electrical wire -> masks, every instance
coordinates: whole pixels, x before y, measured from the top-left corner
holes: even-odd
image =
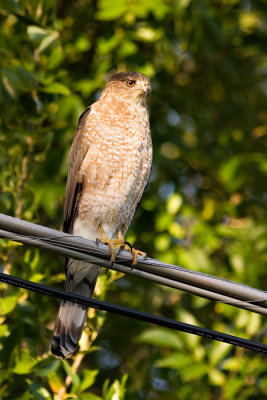
[[[45,227],[2,214],[0,214],[0,237],[5,238],[52,251],[63,256],[83,260],[97,265],[103,267],[113,269],[117,271],[147,279],[151,281],[209,299],[252,311],[263,315],[267,315],[267,293],[263,291],[238,283],[218,277],[206,274],[161,262],[150,258],[144,260],[139,256],[137,266],[131,267],[131,253],[123,251],[116,255],[116,262],[111,266],[109,261],[110,257],[109,247],[103,244],[97,245],[96,242],[64,233]]]
[[[200,336],[205,338],[227,343],[236,346],[263,353],[267,353],[267,346],[263,344],[235,336],[188,324],[174,320],[133,309],[97,300],[92,299],[72,293],[57,289],[9,275],[0,273],[0,281],[22,288],[47,295],[64,300],[70,301],[101,310],[143,321],[180,331]]]

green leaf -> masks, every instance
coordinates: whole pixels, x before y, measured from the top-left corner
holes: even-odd
[[[176,193],[174,193],[174,194],[170,196],[167,202],[167,210],[169,214],[176,215],[180,208],[181,208],[183,201],[183,200],[180,194]]]
[[[85,393],[79,394],[79,399],[82,400],[103,400],[103,398],[96,395],[92,393],[86,392]]]
[[[155,365],[160,368],[169,368],[178,369],[183,368],[192,364],[192,358],[188,355],[181,354],[180,352],[178,353],[175,352],[166,357],[160,359],[156,361]]]
[[[241,185],[242,186],[245,180],[244,165],[244,161],[242,157],[238,155],[231,158],[222,164],[219,171],[220,176],[227,189],[231,192],[238,189]]]
[[[182,345],[182,343],[178,336],[178,334],[163,328],[151,328],[144,331],[138,336],[137,341],[143,343],[147,343],[156,346],[175,349],[181,349]]]
[[[212,273],[213,269],[213,266],[210,258],[208,253],[206,249],[202,247],[193,247],[193,246],[189,249],[184,249],[180,256],[179,263],[181,265],[186,268],[193,269],[195,269],[202,272],[208,273]]]
[[[34,396],[34,398],[40,400],[51,399],[51,396],[47,389],[42,385],[36,382],[32,382],[30,386],[30,389]]]
[[[60,365],[60,361],[50,357],[48,358],[43,360],[36,364],[33,370],[36,375],[39,376],[44,377],[42,376],[47,376],[54,372],[58,369]]]
[[[12,69],[5,67],[3,67],[1,73],[2,71],[2,79],[7,91],[10,91],[10,87],[13,88],[26,92],[32,90],[32,80],[29,74],[21,67],[15,68],[17,69]]]
[[[122,57],[127,57],[138,52],[138,46],[132,41],[128,40],[124,40],[119,48],[119,55]]]
[[[167,230],[172,221],[172,217],[168,214],[164,212],[160,213],[159,213],[156,219],[156,230],[158,231],[162,231]]]
[[[98,42],[97,43],[98,48],[98,52],[102,54],[108,54],[120,45],[120,41],[118,37],[115,35],[107,39],[105,38],[99,38]]]
[[[21,350],[17,356],[16,355],[15,363],[15,367],[12,369],[13,373],[20,374],[26,374],[32,371],[33,366],[38,362],[32,357],[30,355],[28,351],[29,350]]]
[[[0,299],[0,313],[1,315],[5,315],[9,313],[14,309],[16,305],[18,300],[18,296],[16,295],[12,295],[14,296],[9,296]]]
[[[232,379],[226,382],[225,393],[227,399],[229,400],[236,399],[239,391],[244,385],[242,378],[237,378],[233,377]]]
[[[2,8],[3,9],[10,12],[14,12],[19,10],[18,2],[14,0],[1,0],[0,9]]]
[[[38,266],[40,259],[40,255],[39,250],[35,248],[36,249],[30,248],[25,253],[24,259],[25,263],[29,264],[31,267],[32,271],[34,271]],[[37,276],[38,278],[38,275]],[[32,280],[32,277],[31,278]]]
[[[44,37],[48,35],[49,31],[48,30],[35,25],[29,25],[27,28],[27,33],[29,37],[32,41],[41,41]]]
[[[80,384],[80,379],[77,373],[74,372],[68,361],[64,360],[62,361],[63,365],[63,366],[68,376],[69,375],[72,379],[72,381],[75,386],[79,386]]]
[[[58,32],[51,32],[53,33],[49,33],[46,37],[45,36],[42,40],[37,50],[40,53],[57,41],[59,36]]]
[[[93,385],[94,382],[96,377],[99,372],[99,370],[93,370],[85,369],[82,374],[81,381],[81,382],[78,389],[79,389],[79,393],[83,392],[84,391]]]
[[[139,28],[136,33],[135,36],[137,40],[141,40],[145,42],[153,42],[157,40],[161,37],[164,32],[162,29],[158,29],[156,30],[150,27],[146,26],[143,26]],[[174,143],[173,146],[175,146]]]
[[[241,364],[239,359],[235,358],[232,358],[224,360],[222,367],[225,370],[234,371],[238,370],[239,367],[240,369]]]
[[[117,380],[115,380],[109,387],[109,382],[108,378],[104,383],[103,388],[103,396],[105,400],[112,400],[114,399],[123,400],[126,392],[125,388],[127,379],[127,375],[125,374],[121,377],[121,381]]]
[[[57,40],[59,36],[59,34],[57,31],[49,29],[44,29],[40,27],[30,25],[32,26],[28,26],[27,31],[29,38],[34,42],[39,43],[39,45],[36,52],[40,53],[43,51]]]
[[[59,94],[64,96],[68,96],[72,93],[71,92],[68,87],[61,83],[55,82],[49,85],[44,88],[41,89],[42,92],[53,94]]]
[[[8,331],[8,325],[4,324],[1,324],[0,327],[0,337],[2,337],[6,335]]]
[[[36,185],[35,189],[36,197],[36,201],[38,198],[39,204],[43,207],[45,211],[51,218],[55,218],[56,216],[58,203],[58,199],[59,199],[63,196],[65,188],[64,185],[55,185],[50,182],[48,182],[45,184],[39,185],[41,186]]]
[[[188,367],[183,368],[180,372],[183,380],[185,381],[189,381],[201,378],[202,376],[206,375],[207,371],[207,369],[206,364],[199,362],[197,363],[192,363],[192,365]]]
[[[208,370],[209,382],[210,380],[211,385],[215,385],[220,386],[225,385],[226,381],[226,377],[224,373],[220,371],[215,368],[212,368]]]
[[[229,352],[232,348],[233,347],[229,344],[220,342],[215,342],[213,343],[208,355],[211,365],[216,366]]]
[[[97,19],[102,20],[112,20],[116,19],[120,17],[127,11],[128,7],[127,0],[102,0],[101,3],[101,7],[99,11],[98,11],[96,15]]]

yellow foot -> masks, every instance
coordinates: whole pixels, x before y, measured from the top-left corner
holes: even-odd
[[[115,260],[115,254],[116,256],[115,249],[115,245],[119,245],[120,249],[124,249],[132,253],[133,255],[132,266],[133,266],[137,264],[137,256],[140,255],[145,258],[146,258],[146,253],[136,249],[132,248],[131,244],[123,239],[122,235],[120,231],[118,233],[118,238],[116,239],[111,239],[106,235],[102,226],[100,224],[99,229],[99,230],[101,237],[100,242],[104,244],[106,244],[110,247],[111,257],[112,264]]]
[[[128,243],[124,241],[122,236],[120,231],[119,233],[118,231],[118,238],[116,239],[110,239],[105,233],[102,226],[100,224],[99,229],[99,230],[101,237],[100,242],[104,244],[106,244],[110,247],[111,257],[111,262],[114,262],[115,260],[115,245],[119,245],[123,248],[126,246],[128,246]]]
[[[132,267],[133,266],[137,264],[137,256],[140,255],[144,258],[148,257],[147,256],[146,253],[139,250],[137,250],[133,248],[132,249],[131,251],[133,255]]]

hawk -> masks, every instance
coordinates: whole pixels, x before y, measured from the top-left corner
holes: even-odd
[[[86,109],[79,118],[78,124],[71,149],[64,207],[63,231],[68,233],[91,240],[98,240],[109,245],[111,250],[111,262],[115,259],[115,245],[126,247],[127,243],[123,239],[134,216],[137,206],[141,199],[143,192],[149,181],[152,159],[152,146],[148,111],[146,104],[146,97],[151,91],[150,80],[144,75],[137,72],[123,72],[113,75],[107,83],[98,100]],[[70,357],[78,348],[78,342],[81,336],[87,315],[88,307],[67,301],[63,301],[60,306],[54,329],[51,352],[54,356],[60,358]],[[66,277],[65,290],[85,296],[92,297],[100,267],[80,260],[66,259]],[[137,255],[143,253],[132,248],[133,258],[133,266],[137,261]]]

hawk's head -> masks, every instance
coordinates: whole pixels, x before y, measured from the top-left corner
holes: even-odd
[[[104,91],[105,92],[109,92],[113,93],[118,96],[119,96],[124,100],[129,100],[135,102],[135,101],[139,103],[146,98],[146,97],[151,91],[150,79],[143,74],[138,72],[119,72],[121,73],[114,74],[109,80]]]

